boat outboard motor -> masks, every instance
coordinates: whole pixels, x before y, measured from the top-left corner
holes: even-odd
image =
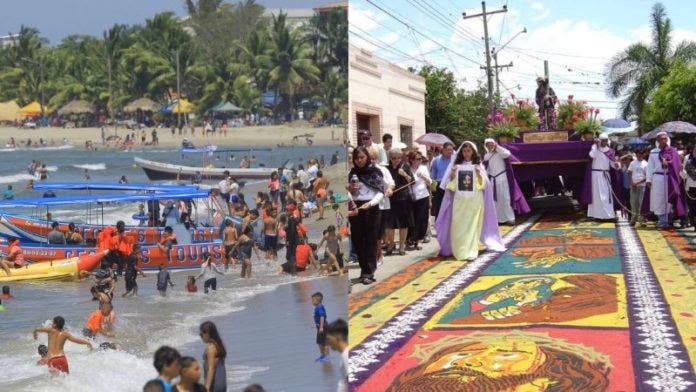
[[[182,148],[193,149],[195,149],[195,147],[191,141],[189,139],[185,138],[184,138],[182,142]]]

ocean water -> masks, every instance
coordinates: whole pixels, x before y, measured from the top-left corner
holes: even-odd
[[[35,342],[30,332],[38,325],[48,323],[56,315],[64,316],[68,330],[79,335],[88,316],[98,306],[90,300],[91,281],[69,282],[27,282],[10,284],[16,299],[3,301],[7,310],[0,312],[0,380],[0,391],[140,391],[146,381],[156,376],[152,361],[153,352],[161,345],[170,345],[200,360],[204,346],[198,336],[198,327],[202,321],[211,320],[217,324],[229,353],[226,360],[228,391],[238,391],[250,383],[260,383],[270,391],[333,391],[340,376],[338,355],[332,354],[331,363],[322,364],[313,362],[318,355],[312,318],[311,294],[316,291],[323,292],[330,320],[340,317],[346,318],[348,282],[345,278],[292,277],[275,275],[276,267],[254,257],[253,277],[247,281],[239,278],[239,268],[218,279],[218,292],[208,295],[202,293],[203,282],[198,282],[200,292],[195,294],[183,293],[186,276],[197,274],[193,271],[172,272],[175,287],[163,298],[156,293],[154,274],[138,278],[139,298],[122,299],[124,280],[118,280],[114,305],[117,316],[115,327],[116,337],[108,339],[122,347],[116,352],[89,351],[86,347],[69,343],[65,346],[71,372],[70,376],[51,377],[45,366],[36,366],[38,344],[47,342],[44,334]],[[28,151],[24,150],[0,151],[0,184],[12,184],[17,198],[41,196],[40,192],[25,190],[24,186],[31,177],[26,171],[26,165],[34,159],[47,163],[51,181],[82,181],[84,168],[89,170],[92,181],[117,181],[123,174],[132,182],[148,182],[144,172],[132,162],[135,156],[160,161],[198,165],[203,163],[202,156],[183,160],[176,149],[121,152],[117,151],[87,151],[74,149]],[[327,163],[335,150],[344,151],[337,146],[284,148],[250,153],[236,152],[235,156],[256,155],[258,162],[275,167],[287,161],[304,162],[310,157],[324,154]],[[50,210],[57,219],[88,220],[84,206],[67,207],[61,206]],[[110,224],[133,214],[133,206],[121,205],[104,207],[104,221]],[[220,167],[227,157],[221,156],[219,161],[211,161]],[[201,216],[206,214],[205,207],[199,202]],[[247,194],[254,188],[254,184],[248,183]],[[56,193],[75,194],[70,190]],[[100,336],[96,344],[106,341]],[[278,260],[285,260],[282,251]]]

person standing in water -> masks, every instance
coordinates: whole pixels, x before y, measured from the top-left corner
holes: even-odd
[[[36,327],[33,331],[33,338],[37,341],[39,332],[48,334],[48,343],[47,364],[50,370],[53,374],[60,372],[69,374],[69,365],[64,350],[65,342],[69,340],[74,343],[88,346],[92,351],[93,347],[89,341],[75,337],[69,333],[63,330],[65,323],[64,317],[56,316],[53,320],[52,327],[46,327],[42,326]]]
[[[171,287],[175,286],[172,281],[169,273],[165,264],[160,264],[159,271],[157,275],[157,289],[161,296],[166,296],[167,284]]]
[[[233,250],[236,244],[238,237],[238,233],[233,221],[230,219],[225,220],[225,228],[223,231],[223,242],[225,253],[225,270],[228,270],[230,261],[232,262],[233,268],[236,263],[235,261],[236,257],[233,253]]]
[[[227,392],[225,361],[227,353],[215,324],[209,320],[200,325],[200,336],[202,340],[206,345],[203,357],[203,363],[205,387],[208,392]]]
[[[130,292],[131,296],[137,297],[138,289],[136,278],[138,273],[143,277],[146,277],[143,271],[136,266],[141,259],[141,255],[140,253],[141,247],[138,243],[133,246],[133,252],[126,258],[125,281],[125,291],[121,296],[125,298]]]
[[[203,252],[203,262],[201,265],[201,272],[196,279],[199,280],[202,276],[204,279],[204,292],[206,295],[211,287],[213,291],[216,291],[217,283],[217,279],[215,275],[216,274],[223,276],[225,275],[224,272],[220,271],[217,265],[212,262],[212,257],[209,252]]]
[[[316,343],[319,347],[320,355],[316,360],[318,362],[329,362],[329,349],[326,340],[325,330],[327,323],[327,314],[323,303],[323,294],[320,292],[315,292],[311,298],[314,309],[314,322],[317,330],[316,339]]]
[[[251,258],[252,256],[252,249],[256,254],[257,258],[260,258],[259,251],[253,238],[253,227],[248,226],[240,238],[235,246],[235,251],[237,251],[242,263],[241,274],[241,278],[251,278],[252,268]]]

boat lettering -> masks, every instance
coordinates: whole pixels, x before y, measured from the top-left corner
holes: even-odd
[[[58,253],[54,250],[45,250],[31,249],[29,250],[25,250],[24,252],[26,256],[37,256],[52,257],[56,257]]]
[[[148,264],[150,261],[150,253],[149,248],[143,248],[143,250],[141,250],[141,255],[142,263],[144,264]]]
[[[96,251],[90,249],[86,249],[74,250],[70,249],[65,251],[65,258],[78,257],[87,254],[94,254],[95,252]]]
[[[202,254],[206,252],[211,253],[214,259],[220,261],[223,257],[222,245],[216,244],[211,246],[205,245],[190,245],[180,246],[173,250],[175,254],[176,262],[187,264],[199,264],[203,262],[202,258]]]
[[[145,237],[146,233],[145,229],[138,229],[137,232],[138,238],[138,242],[141,243],[145,242]]]

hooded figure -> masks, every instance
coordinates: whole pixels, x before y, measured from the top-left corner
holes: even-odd
[[[467,141],[461,145],[447,169],[440,184],[445,193],[439,214],[436,223],[437,237],[440,247],[440,255],[445,256],[453,256],[458,260],[473,260],[477,257],[479,242],[484,243],[490,250],[499,251],[505,250],[499,231],[492,189],[474,143]],[[469,147],[473,151],[469,160],[465,160],[462,154],[464,147]]]
[[[650,151],[646,173],[646,192],[643,202],[642,212],[651,212],[658,216],[658,228],[665,228],[669,226],[669,213],[673,212],[676,217],[683,217],[686,213],[686,203],[683,191],[680,184],[681,161],[677,149],[671,146],[669,135],[665,132],[659,132],[657,136],[657,146]]]
[[[499,223],[515,223],[515,213],[520,214],[528,213],[530,209],[524,197],[514,176],[514,172],[510,160],[512,155],[509,150],[497,144],[494,140],[489,138],[484,141],[484,145],[488,151],[485,155],[483,161],[493,188],[493,194],[496,208],[497,218]]]
[[[587,217],[603,220],[615,219],[615,198],[612,193],[619,195],[622,190],[614,190],[618,182],[613,179],[618,173],[611,170],[617,169],[618,165],[614,151],[610,147],[610,142],[607,134],[603,133],[599,137],[597,141],[592,147],[589,153],[591,160],[591,164],[586,174],[585,186],[582,198],[583,204],[587,205]]]

